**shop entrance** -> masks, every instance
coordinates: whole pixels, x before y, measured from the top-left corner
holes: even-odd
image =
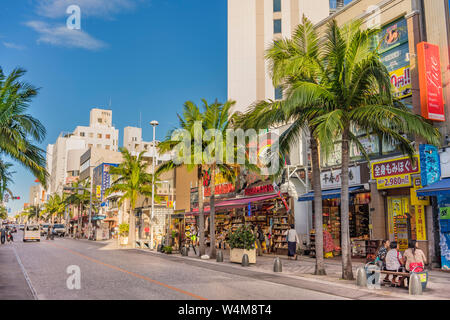
[[[389,240],[398,242],[400,246],[400,250],[403,251],[408,248],[408,240],[416,240],[415,223],[415,219],[412,218],[415,217],[414,206],[410,205],[410,196],[396,196],[387,198],[388,212],[388,226]]]

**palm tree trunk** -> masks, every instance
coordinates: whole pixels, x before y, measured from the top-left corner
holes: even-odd
[[[320,170],[319,149],[317,140],[313,137],[311,137],[310,145],[311,149],[312,172],[312,176],[314,195],[315,226],[315,242],[316,258],[315,275],[326,275],[324,260],[323,237],[323,224],[322,201],[322,194],[320,176]]]
[[[81,202],[78,207],[78,223],[77,234],[77,238],[81,238],[81,223],[82,219],[81,216],[82,215],[81,210],[81,205],[82,207]]]
[[[132,248],[135,248],[136,240],[136,227],[134,209],[133,205],[132,207],[130,202],[129,225],[129,231],[128,246]]]
[[[204,195],[203,186],[203,177],[202,166],[199,166],[198,169],[199,170],[198,175],[198,195],[199,217],[199,225],[198,229],[199,241],[199,250],[200,256],[204,255],[206,250],[205,243],[205,235],[204,231],[205,227],[204,221],[205,219],[204,212],[204,208],[203,193]]]
[[[210,203],[210,257],[214,259],[215,257],[216,259],[215,237],[215,166],[214,164],[211,168],[211,177],[210,186],[211,190]]]
[[[351,258],[350,246],[349,223],[349,153],[349,129],[348,125],[344,130],[342,136],[342,157],[341,186],[341,236],[342,258],[342,279],[347,280],[354,280],[353,276]]]

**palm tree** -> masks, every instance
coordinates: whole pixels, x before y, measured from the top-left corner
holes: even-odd
[[[324,260],[323,239],[323,218],[321,214],[322,210],[322,195],[320,177],[319,143],[314,134],[316,127],[311,121],[323,112],[322,104],[315,101],[309,101],[305,95],[305,101],[292,106],[287,104],[286,100],[276,101],[260,101],[251,106],[245,114],[236,114],[236,126],[246,129],[264,129],[287,124],[288,128],[279,138],[280,156],[289,153],[291,146],[298,142],[305,133],[309,133],[310,139],[312,178],[312,183],[314,195],[315,225],[315,244],[316,256],[315,275],[326,275]],[[266,52],[266,58],[269,63],[274,86],[278,87],[299,89],[296,93],[301,95],[303,88],[311,88],[318,80],[315,69],[319,67],[320,54],[319,49],[319,42],[313,24],[304,17],[302,23],[298,26],[291,39],[284,39],[273,43]]]
[[[204,255],[206,250],[205,245],[204,223],[205,221],[204,213],[203,184],[203,170],[202,153],[205,149],[202,143],[200,150],[195,148],[195,125],[203,122],[203,115],[198,106],[191,101],[186,101],[183,107],[183,111],[181,115],[177,114],[179,121],[179,127],[170,131],[167,135],[166,139],[157,145],[160,153],[174,152],[180,141],[176,140],[173,140],[177,130],[181,129],[190,133],[190,143],[191,149],[189,150],[190,156],[190,161],[183,161],[185,162],[171,160],[161,165],[157,170],[155,174],[159,175],[160,174],[178,167],[185,165],[188,171],[197,170],[198,199],[199,205],[199,226],[198,230],[199,240],[199,251],[200,255]],[[181,149],[175,156],[181,159],[185,159],[188,155],[187,150]],[[197,130],[201,130],[201,136],[205,135],[204,134],[203,126],[197,126]],[[203,100],[205,110],[208,104],[206,100]],[[200,164],[196,160],[201,159]]]
[[[39,222],[39,218],[41,215],[42,208],[41,208],[38,206],[30,206],[24,211],[23,215],[27,217],[27,220]]]
[[[133,156],[125,147],[120,149],[124,160],[116,167],[111,167],[110,174],[119,176],[112,184],[110,188],[106,190],[106,195],[116,192],[122,192],[123,194],[119,199],[119,206],[127,199],[129,202],[130,209],[129,216],[129,244],[133,247],[135,246],[136,230],[135,214],[134,211],[139,196],[152,197],[152,174],[147,173],[149,162],[143,159],[145,151],[143,151],[137,156]],[[159,197],[155,196],[155,201],[159,201]]]
[[[433,144],[439,145],[439,131],[420,116],[415,114],[393,98],[389,74],[379,57],[377,47],[373,47],[373,39],[379,30],[369,29],[362,30],[360,21],[350,23],[342,27],[338,26],[336,21],[330,21],[323,40],[319,47],[315,63],[299,66],[298,69],[306,69],[313,77],[298,79],[292,86],[288,85],[285,90],[287,94],[285,108],[289,110],[303,106],[321,106],[322,110],[312,119],[311,124],[315,129],[312,134],[319,140],[326,156],[336,143],[341,144],[342,151],[341,196],[341,236],[342,258],[342,278],[348,280],[353,279],[350,248],[349,219],[349,155],[350,143],[354,143],[369,161],[364,148],[351,129],[358,128],[369,135],[374,134],[379,136],[382,141],[397,145],[400,151],[413,156],[415,150],[409,139],[402,134],[412,134],[423,138]],[[304,111],[311,112],[310,107]]]
[[[13,196],[12,191],[8,188],[9,184],[13,182],[12,177],[12,176],[15,172],[10,171],[10,169],[13,165],[10,163],[0,160],[0,196],[2,200],[6,191],[11,197]]]
[[[0,219],[3,220],[7,219],[8,217],[8,213],[6,207],[2,206],[0,206]]]
[[[26,112],[33,97],[37,95],[39,89],[19,79],[27,72],[21,68],[14,69],[7,77],[0,66],[0,152],[7,155],[16,160],[33,173],[38,178],[42,185],[46,186],[46,182],[47,174],[45,168],[45,151],[33,144],[32,140],[42,142],[46,133],[44,126],[35,118],[30,115],[25,113]]]
[[[65,201],[68,205],[77,207],[78,217],[78,221],[77,236],[81,238],[81,230],[83,211],[85,207],[89,206],[90,200],[90,194],[91,190],[90,179],[87,179],[80,182],[76,182],[72,183],[71,187],[74,191],[69,194],[69,195],[65,197]]]
[[[65,210],[66,200],[65,202],[64,196],[60,196],[59,194],[52,194],[48,200],[45,204],[43,209],[41,212],[41,216],[45,215],[45,220],[54,224],[55,217],[57,217],[62,214],[63,214]]]

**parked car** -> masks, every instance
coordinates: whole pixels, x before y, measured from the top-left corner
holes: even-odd
[[[24,230],[24,224],[20,224],[19,226],[19,230]]]
[[[42,224],[41,226],[40,235],[42,236],[47,234],[48,230],[49,224]]]
[[[62,224],[54,224],[53,229],[53,234],[62,237],[64,237],[65,233],[66,230],[64,225]]]

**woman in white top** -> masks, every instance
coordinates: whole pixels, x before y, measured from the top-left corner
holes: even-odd
[[[297,233],[295,229],[295,225],[293,224],[290,225],[291,229],[286,231],[285,234],[287,238],[288,246],[288,256],[290,260],[292,256],[293,257],[297,260],[297,256],[296,251],[297,243],[299,243],[299,238]]]
[[[386,270],[391,271],[399,272],[402,271],[403,259],[403,258],[399,250],[399,245],[394,241],[390,243],[390,248],[391,248],[386,255]],[[393,275],[393,277],[391,281],[391,285],[394,286],[401,285],[399,284],[403,281],[397,282],[396,279],[397,275]]]

